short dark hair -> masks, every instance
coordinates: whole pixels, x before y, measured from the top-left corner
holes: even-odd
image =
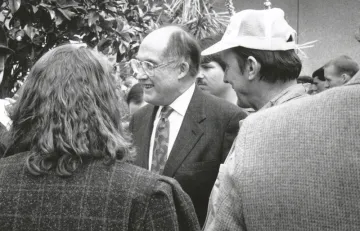
[[[328,67],[332,65],[336,68],[337,73],[340,75],[345,73],[349,75],[351,77],[355,75],[359,70],[359,66],[353,59],[348,56],[344,55],[342,55],[330,61],[326,64],[325,63],[325,67]]]
[[[313,72],[312,76],[313,78],[317,77],[319,80],[324,81],[325,81],[324,72],[324,68],[322,67],[318,69]]]
[[[226,64],[221,55],[221,53],[214,53],[214,54],[203,56],[201,56],[201,63],[209,63],[213,61],[218,63],[225,72],[226,66]],[[207,37],[200,40],[199,43],[200,47],[202,51],[213,45],[221,40],[222,35],[214,35],[216,36]]]
[[[198,73],[200,62],[200,48],[195,38],[182,27],[178,26],[170,25],[172,26],[164,26],[167,27],[175,27],[179,30],[175,30],[170,36],[167,47],[163,52],[164,56],[168,57],[170,55],[179,58],[184,58],[189,64],[189,71],[190,75],[195,77]]]
[[[133,86],[132,86],[127,95],[126,101],[128,105],[132,102],[138,105],[142,103],[143,101],[143,94],[144,94],[142,86],[138,83]]]
[[[235,55],[241,72],[243,73],[244,71],[247,58],[251,56],[255,58],[261,65],[260,74],[260,79],[270,83],[274,83],[278,81],[285,82],[296,79],[299,75],[301,71],[302,65],[301,61],[299,57],[294,50],[279,51],[259,50],[247,48],[239,46],[240,47],[231,48],[231,50]]]
[[[297,83],[311,83],[312,85],[313,81],[313,78],[311,76],[303,75],[301,77],[300,75],[297,79]]]

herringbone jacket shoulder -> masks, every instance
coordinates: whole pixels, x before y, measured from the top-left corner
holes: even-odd
[[[118,161],[113,165],[108,166],[101,160],[85,160],[78,170],[70,177],[60,177],[54,174],[39,176],[31,175],[26,168],[25,159],[28,153],[24,152],[0,160],[0,230],[106,230],[199,230],[199,226],[193,206],[190,199],[175,180],[154,174],[138,167]]]
[[[233,159],[227,159],[224,165],[220,167],[220,188],[215,211],[212,219],[207,221],[206,231],[245,230],[360,230],[360,122],[360,72],[354,80],[345,86],[333,88],[316,95],[300,99],[250,115],[243,123],[236,141]]]

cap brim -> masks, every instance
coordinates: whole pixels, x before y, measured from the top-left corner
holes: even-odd
[[[201,53],[202,56],[210,55],[216,53],[226,50],[233,47],[237,46],[236,44],[232,44],[222,41],[218,41],[220,42],[216,43],[203,51]]]

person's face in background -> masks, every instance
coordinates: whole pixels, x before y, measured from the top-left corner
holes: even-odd
[[[323,91],[327,88],[325,88],[326,81],[324,81],[320,80],[316,75],[313,80],[313,82],[310,89],[312,93],[313,94],[315,94]]]
[[[326,80],[325,83],[325,88],[330,88],[343,85],[344,84],[348,81],[349,77],[345,74],[339,74],[337,68],[333,65],[331,65],[324,68],[324,75]]]
[[[200,66],[199,72],[197,76],[197,84],[203,91],[211,94],[215,96],[220,97],[227,91],[232,90],[232,88],[230,84],[224,82],[224,71],[220,65],[220,64],[214,61],[213,61],[206,63],[202,63]]]

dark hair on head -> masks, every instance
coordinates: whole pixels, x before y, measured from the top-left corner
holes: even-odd
[[[328,62],[324,67],[328,67],[332,65],[336,68],[338,74],[341,75],[345,73],[352,77],[359,71],[359,66],[353,59],[348,56],[344,55],[342,55]]]
[[[261,65],[260,74],[260,79],[267,82],[271,83],[280,82],[285,82],[296,79],[299,75],[301,71],[302,65],[301,61],[295,50],[277,51],[259,50],[247,48],[239,46],[240,47],[231,48],[231,51],[234,52],[236,58],[241,72],[244,73],[247,58],[250,56],[254,57]]]
[[[313,72],[312,76],[313,78],[317,77],[319,80],[324,81],[325,81],[324,72],[324,68],[322,67],[318,69]]]
[[[226,64],[222,58],[222,57],[220,53],[214,53],[214,54],[203,56],[201,56],[201,63],[209,63],[213,61],[218,63],[225,72],[226,66]],[[222,36],[221,35],[217,35],[215,36],[207,37],[200,40],[199,43],[201,50],[202,51],[208,48],[221,40]]]
[[[25,146],[30,153],[27,159],[27,167],[32,174],[37,175],[48,173],[51,169],[55,169],[56,173],[61,176],[70,176],[81,164],[87,158],[103,158],[106,164],[112,164],[117,159],[126,160],[131,159],[134,153],[129,137],[123,128],[121,122],[122,112],[118,106],[118,98],[114,84],[114,78],[111,73],[112,69],[105,57],[99,53],[84,47],[77,47],[73,45],[62,45],[48,52],[36,62],[29,74],[24,86],[23,93],[20,98],[14,105],[14,109],[11,116],[13,122],[10,132],[10,138],[12,142],[9,149],[15,149],[19,146]]]
[[[195,38],[188,32],[187,32],[185,28],[178,26],[173,25],[169,26],[166,26],[162,28],[170,27],[174,27],[175,29],[170,35],[167,47],[163,52],[163,56],[167,58],[168,57],[183,58],[189,63],[189,75],[195,77],[197,74],[199,69],[200,61],[200,48]]]
[[[142,86],[138,83],[133,86],[132,86],[127,95],[126,101],[128,105],[132,102],[138,105],[142,103],[143,101],[143,94],[144,94]]]
[[[297,79],[297,83],[313,83],[313,78],[311,76],[303,75],[304,76],[299,76]]]

